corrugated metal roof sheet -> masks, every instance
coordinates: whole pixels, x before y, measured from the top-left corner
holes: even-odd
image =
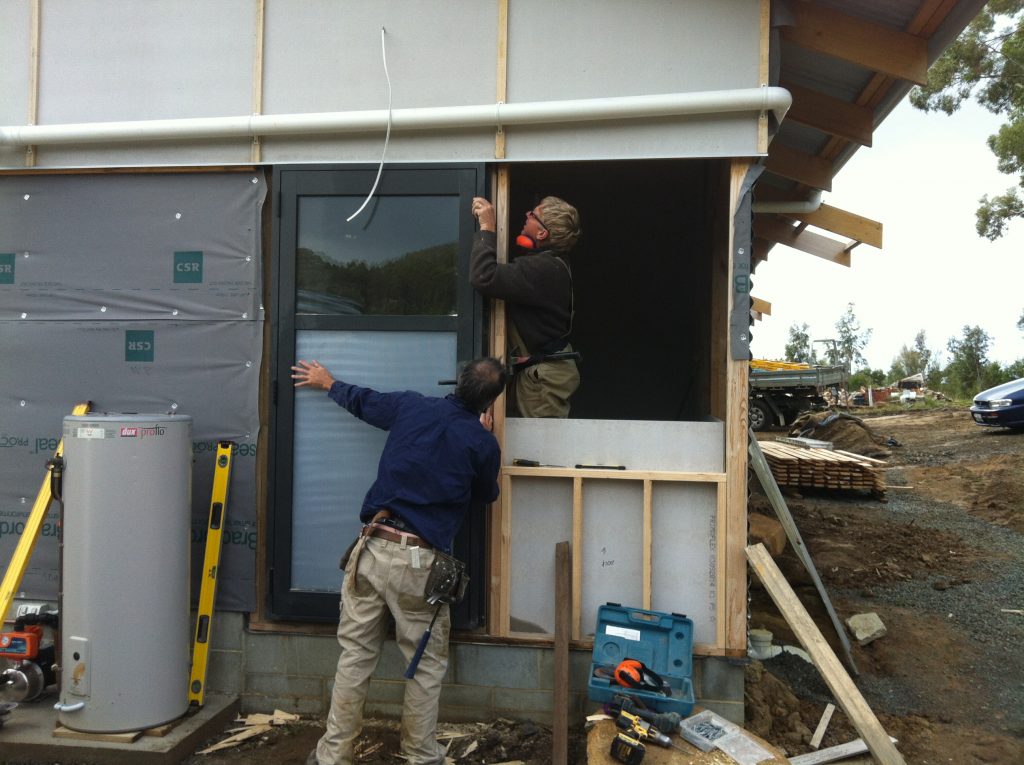
[[[778,34],[773,34],[772,60],[777,60],[779,83],[809,90],[847,104],[855,104],[871,110],[871,123],[875,128],[911,90],[913,83],[840,58],[838,50],[845,34],[860,25],[853,22],[843,23],[845,16],[877,26],[879,38],[884,39],[890,31],[911,34],[926,40],[926,64],[930,65],[979,12],[985,0],[815,0],[773,0],[772,15]],[[776,151],[794,149],[806,155],[805,162],[816,165],[816,158],[828,160],[833,178],[859,148],[860,144],[834,135],[835,126],[827,124],[834,114],[814,113],[821,116],[817,127],[787,119],[780,125],[769,147],[769,158]],[[795,182],[781,173],[767,170],[759,183],[768,195],[783,190],[795,199],[807,199],[814,191],[812,187]],[[817,33],[794,42],[792,33],[786,33],[798,23],[798,18],[805,18]],[[887,64],[886,50],[875,49],[872,61]],[[831,56],[828,51],[829,35],[834,31],[837,53]],[[856,58],[860,52],[855,45],[847,45],[847,58]],[[892,59],[897,62],[905,51],[893,51]]]

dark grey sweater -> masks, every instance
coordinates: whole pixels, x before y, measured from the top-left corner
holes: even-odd
[[[529,352],[535,352],[552,340],[568,335],[571,325],[572,287],[571,276],[563,255],[552,250],[520,255],[507,264],[498,264],[496,258],[496,233],[480,230],[475,235],[470,264],[470,279],[472,286],[484,296],[507,301],[510,320],[514,323]]]

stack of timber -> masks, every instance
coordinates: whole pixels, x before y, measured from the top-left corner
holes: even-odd
[[[805,447],[770,441],[758,442],[777,483],[786,487],[856,490],[868,491],[881,499],[885,494],[884,461],[839,450]]]

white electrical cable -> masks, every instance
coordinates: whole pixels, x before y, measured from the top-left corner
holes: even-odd
[[[381,42],[383,66],[388,88],[388,114],[386,135],[383,152],[375,181],[367,197],[359,208],[350,216],[345,221],[350,222],[361,213],[373,197],[379,183],[381,177],[388,145],[392,124],[392,88],[387,66],[385,42],[385,27],[382,26],[381,33]]]

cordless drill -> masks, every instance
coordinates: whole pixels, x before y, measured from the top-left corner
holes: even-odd
[[[623,710],[619,712],[616,721],[616,725],[623,730],[628,731],[636,738],[641,741],[649,741],[665,748],[674,746],[668,736],[662,733],[650,723],[636,715]]]
[[[648,722],[660,731],[669,731],[676,730],[682,718],[678,712],[654,712],[644,706],[642,702],[624,694],[616,694],[612,702],[605,704],[605,713],[616,717],[621,710],[637,716]]]

